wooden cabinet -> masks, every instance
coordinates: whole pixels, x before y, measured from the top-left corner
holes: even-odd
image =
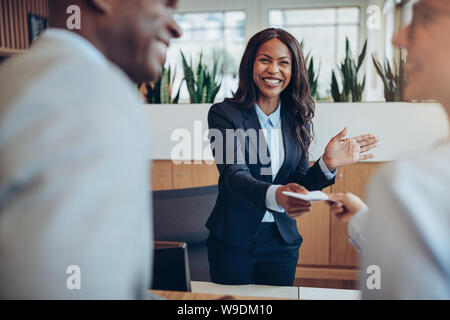
[[[359,274],[359,255],[349,241],[347,226],[330,214],[328,206],[323,203],[313,204],[313,211],[299,218],[298,223],[299,230],[304,239],[300,252],[299,263],[296,274],[296,285],[341,288],[352,288],[356,286]],[[364,199],[368,181],[382,163],[360,163],[346,167],[339,168],[335,184],[323,191],[327,193],[340,193],[351,192]]]
[[[357,252],[348,240],[347,226],[338,221],[336,217],[330,215],[328,206],[324,203],[314,203],[312,212],[297,219],[297,224],[300,232],[304,240],[300,250],[299,265],[304,266],[314,265],[319,266],[350,267],[355,267],[359,266],[359,256]],[[380,163],[361,163],[346,167],[339,168],[335,185],[329,187],[323,191],[329,193],[351,192],[364,199],[366,185],[371,176],[379,167]]]
[[[347,225],[343,224],[330,214],[328,205],[322,202],[313,204],[313,211],[296,219],[298,227],[303,238],[296,275],[295,285],[340,288],[346,289],[355,288],[358,278],[359,255],[348,240]],[[197,164],[174,164],[169,160],[158,160],[153,162],[152,175],[153,190],[164,190],[188,188],[192,188],[217,184],[219,175],[216,166],[205,163]],[[361,163],[339,169],[335,185],[328,187],[323,191],[327,193],[351,192],[364,199],[366,186],[371,177],[382,163]]]
[[[355,194],[365,200],[366,185],[373,173],[379,168],[379,164],[375,163],[360,163],[347,167],[341,168],[338,173],[336,183],[332,188],[334,193],[341,193],[350,192]],[[347,226],[339,222],[336,217],[331,216],[330,227],[330,265],[337,266],[359,266],[359,255],[355,249],[348,240],[348,235]]]
[[[218,183],[219,174],[216,165],[204,162],[197,164],[194,163],[190,164],[183,163],[179,164],[175,164],[170,160],[154,160],[152,166],[152,190],[166,190],[191,188],[215,185]]]
[[[152,168],[152,190],[173,190],[173,181],[172,162],[169,160],[162,160],[160,161],[153,161]]]
[[[194,166],[198,166],[198,163],[197,165],[193,164],[185,164],[181,164],[173,165],[173,183],[174,189],[194,188],[198,186],[198,184],[194,178],[194,170],[195,172]]]
[[[298,218],[297,219],[297,224],[299,231],[303,238],[303,242],[300,249],[299,264],[304,265],[329,265],[329,251],[330,241],[329,237],[330,233],[330,216],[328,207],[325,203],[319,202],[313,204],[313,209],[310,214],[306,214]],[[324,192],[330,193],[332,188],[328,187]]]
[[[184,164],[186,163],[178,164],[172,164],[173,174],[173,188],[176,189],[193,188],[206,186],[217,185],[219,176],[217,168],[215,164],[208,164],[204,162],[199,164]]]

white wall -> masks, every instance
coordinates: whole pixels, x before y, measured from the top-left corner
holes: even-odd
[[[311,160],[316,160],[322,155],[323,151],[329,140],[347,126],[349,130],[349,136],[353,136],[370,133],[380,136],[382,144],[375,152],[377,156],[373,161],[388,161],[397,160],[406,155],[421,152],[422,149],[430,147],[449,136],[449,126],[446,114],[440,104],[410,103],[356,103],[348,104],[318,103],[316,107],[316,115],[313,120],[315,131],[315,141],[311,147]],[[206,134],[207,128],[207,115],[210,105],[148,105],[147,107],[153,138],[152,159],[171,159],[172,150],[179,142],[171,140],[173,132],[178,129],[183,129],[193,140],[190,157],[185,156],[185,160],[196,159],[202,159],[202,149],[209,150]],[[194,149],[194,144],[199,148],[197,154]],[[196,120],[198,129],[196,133],[195,126]]]

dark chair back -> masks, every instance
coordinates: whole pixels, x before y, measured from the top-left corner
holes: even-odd
[[[186,243],[182,242],[166,242],[154,241],[154,260],[152,286],[152,290],[183,291],[190,292],[191,290],[189,265],[187,247]]]
[[[218,190],[218,186],[209,186],[207,187],[175,190],[159,191],[153,191],[153,198],[154,232],[155,240],[162,241],[177,241],[186,242],[189,250],[189,263],[191,276],[191,280],[198,281],[210,281],[208,258],[207,260],[206,240],[209,234],[205,224],[214,207],[217,198]]]

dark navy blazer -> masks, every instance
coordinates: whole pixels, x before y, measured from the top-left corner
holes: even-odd
[[[272,182],[272,175],[261,174],[261,167],[270,167],[270,162],[263,165],[262,151],[270,156],[264,136],[258,135],[264,139],[263,148],[258,147],[261,141],[253,142],[247,139],[245,146],[245,163],[236,161],[237,156],[244,148],[238,148],[236,142],[234,149],[234,162],[226,163],[227,155],[226,145],[231,143],[226,138],[227,129],[247,131],[254,128],[258,133],[261,127],[254,107],[245,110],[236,105],[224,101],[212,106],[208,115],[209,130],[214,129],[221,131],[223,138],[223,153],[217,151],[219,140],[211,134],[211,145],[220,175],[218,185],[219,191],[216,203],[206,225],[212,235],[230,244],[241,247],[249,247],[253,240],[267,210],[265,203],[267,189],[273,184],[284,185],[290,183],[297,183],[311,191],[320,190],[334,183],[334,178],[331,180],[327,179],[317,162],[310,168],[308,159],[297,142],[295,137],[288,128],[288,115],[281,105],[281,122],[285,153],[285,159],[278,173]],[[284,240],[290,244],[302,240],[297,228],[296,221],[286,214],[269,210],[273,213],[275,221]],[[257,163],[249,164],[251,150],[257,149],[258,157]]]

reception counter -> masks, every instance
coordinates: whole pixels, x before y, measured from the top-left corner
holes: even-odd
[[[375,162],[394,161],[427,148],[447,137],[449,133],[449,126],[445,112],[439,104],[429,103],[317,103],[315,116],[313,120],[315,138],[310,149],[310,161],[317,160],[323,153],[325,147],[331,138],[338,134],[344,127],[348,126],[348,136],[354,136],[366,133],[372,133],[382,138],[382,144],[376,151],[377,158],[369,161]],[[153,146],[149,158],[163,160],[192,160],[207,161],[212,159],[208,146],[207,132],[208,128],[207,115],[211,105],[200,104],[198,105],[146,105],[152,130]],[[190,151],[182,154],[174,153],[174,149],[183,139],[190,137],[191,146]]]
[[[317,103],[316,114],[313,121],[315,138],[311,146],[311,164],[319,158],[329,140],[348,125],[349,137],[367,133],[373,133],[381,138],[381,146],[374,150],[375,159],[339,169],[336,180],[336,184],[324,190],[328,193],[337,192],[351,192],[364,198],[367,183],[373,174],[384,164],[403,159],[425,152],[448,137],[449,127],[446,114],[440,105],[431,103]],[[147,109],[152,130],[153,142],[152,154],[148,156],[153,159],[152,178],[153,190],[189,189],[217,184],[218,174],[209,151],[207,136],[207,116],[210,105],[147,105]],[[357,289],[359,255],[349,242],[346,227],[329,214],[329,207],[323,203],[314,203],[312,212],[297,219],[297,224],[304,241],[300,249],[300,255],[295,284],[299,287],[319,287],[343,289]],[[190,152],[174,154],[173,150],[182,139],[190,139]],[[176,164],[172,160],[182,161]]]

